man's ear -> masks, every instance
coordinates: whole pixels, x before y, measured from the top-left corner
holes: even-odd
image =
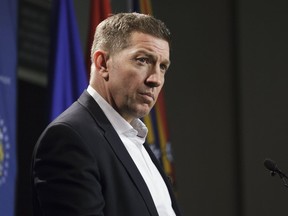
[[[108,75],[107,63],[108,57],[107,52],[106,52],[102,50],[97,50],[94,54],[94,60],[95,66],[97,73],[99,73],[104,79],[108,79]]]

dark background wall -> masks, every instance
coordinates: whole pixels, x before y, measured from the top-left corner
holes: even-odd
[[[288,113],[288,102],[287,98],[288,88],[288,39],[288,0],[223,0],[215,1],[185,0],[179,1],[161,0],[153,2],[153,14],[167,23],[173,35],[172,66],[168,73],[164,90],[167,109],[169,129],[175,160],[176,170],[177,196],[186,216],[204,216],[211,215],[234,216],[253,216],[257,215],[268,216],[285,214],[286,210],[288,191],[277,176],[272,178],[262,164],[266,157],[270,157],[276,161],[281,169],[288,172]],[[19,81],[19,95],[18,113],[19,117],[18,166],[19,171],[18,184],[17,215],[31,215],[31,196],[29,186],[29,165],[32,149],[41,131],[45,126],[47,106],[45,79],[39,82],[21,75]],[[89,1],[74,0],[84,51],[85,50]],[[126,5],[122,1],[112,0],[113,12],[126,11]],[[23,74],[23,68],[19,68],[19,74]]]
[[[288,20],[288,2],[284,0],[269,1],[252,0],[254,1],[239,1],[238,8],[240,12],[239,23],[239,56],[238,60],[240,73],[239,76],[241,99],[241,141],[243,155],[242,160],[243,204],[243,210],[246,215],[276,215],[285,214],[288,194],[287,188],[284,188],[278,176],[274,179],[268,176],[268,173],[263,172],[262,165],[263,158],[270,157],[276,161],[281,169],[288,171],[288,112],[288,102],[287,98],[288,90],[288,45],[287,41],[288,35],[288,28],[286,28]]]
[[[172,66],[168,76],[165,91],[172,142],[175,153],[176,166],[179,194],[179,199],[187,215],[241,215],[241,190],[239,166],[239,162],[238,117],[238,88],[237,77],[238,73],[235,41],[236,21],[234,5],[233,1],[224,0],[218,1],[185,1],[177,4],[173,1],[168,1],[164,11],[161,2],[154,6],[155,10],[154,14],[166,21],[174,35],[174,43],[172,55]]]
[[[213,1],[183,1],[177,3],[172,1],[154,1],[154,14],[168,23],[174,35],[173,66],[168,76],[165,90],[172,141],[175,152],[179,194],[179,198],[187,215],[239,215],[248,216],[257,215],[268,216],[285,214],[286,210],[288,192],[278,177],[271,178],[262,163],[267,156],[275,160],[282,169],[288,171],[288,102],[287,98],[288,90],[288,45],[287,41],[288,31],[287,25],[288,19],[288,2],[284,0],[271,1],[267,0],[245,0],[231,1],[227,0]]]

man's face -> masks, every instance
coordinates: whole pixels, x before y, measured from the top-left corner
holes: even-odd
[[[140,118],[148,114],[155,103],[158,97],[160,91],[163,86],[165,74],[170,64],[169,55],[169,45],[167,41],[143,33],[135,32],[131,36],[131,41],[130,46],[119,52],[110,56],[107,62],[108,76],[109,76],[106,87],[107,99],[108,101],[121,116],[129,122],[136,118]]]

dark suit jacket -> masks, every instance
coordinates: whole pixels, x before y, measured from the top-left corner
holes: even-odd
[[[37,142],[33,156],[32,169],[32,177],[34,201],[34,211],[36,216],[44,215],[53,216],[94,216],[98,215],[113,216],[154,216],[158,215],[157,211],[149,191],[141,175],[122,142],[114,129],[95,100],[85,91],[75,103],[71,106],[46,128]],[[159,165],[157,160],[148,146],[145,143],[145,147],[162,176],[168,188],[176,216],[180,215],[170,182]]]

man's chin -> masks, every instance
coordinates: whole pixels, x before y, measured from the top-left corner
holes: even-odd
[[[150,113],[151,109],[150,106],[148,109],[148,107],[144,109],[142,109],[137,111],[137,114],[138,118],[142,118],[146,116]]]

